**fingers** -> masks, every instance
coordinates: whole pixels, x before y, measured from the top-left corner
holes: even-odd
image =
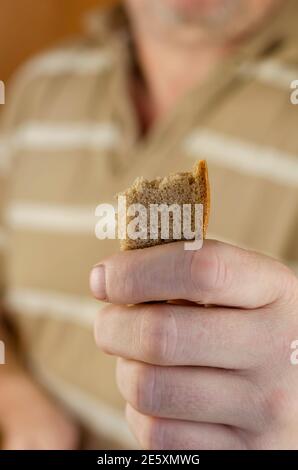
[[[149,417],[140,413],[127,404],[126,414],[129,425],[132,431],[142,448],[150,450],[240,450],[245,448],[244,444],[240,439],[236,432],[227,426],[203,423],[197,423],[164,419],[160,419]]]
[[[134,304],[151,301],[182,299],[203,303],[246,308],[257,308],[273,302],[279,298],[285,291],[290,275],[287,269],[277,262],[269,258],[222,243],[214,241],[206,241],[202,249],[197,251],[184,251],[184,243],[176,243],[135,251],[120,253],[106,260],[92,271],[90,281],[91,289],[96,298],[118,304]]]
[[[152,366],[136,362],[119,359],[117,370],[117,380],[120,391],[126,401],[140,413],[156,417],[180,420],[228,425],[251,431],[258,432],[262,429],[266,423],[265,417],[258,402],[258,396],[253,387],[245,378],[227,371],[204,368],[179,367],[171,368]]]
[[[253,369],[266,359],[271,350],[271,338],[269,332],[267,316],[252,311],[248,312],[219,308],[207,308],[196,306],[186,306],[166,304],[144,304],[136,306],[125,306],[109,305],[101,309],[98,313],[95,325],[95,334],[97,345],[107,353],[118,356],[151,364],[173,366],[204,366],[231,369]]]

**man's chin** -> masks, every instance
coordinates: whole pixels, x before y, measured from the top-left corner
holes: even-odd
[[[159,0],[165,3],[170,7],[176,10],[176,12],[181,14],[188,15],[200,15],[198,14],[204,15],[212,13],[217,9],[227,2],[229,0]]]
[[[235,17],[243,4],[242,0],[155,0],[155,4],[158,9],[163,15],[164,19],[172,20],[172,23],[205,27],[209,29],[225,27],[228,22]]]

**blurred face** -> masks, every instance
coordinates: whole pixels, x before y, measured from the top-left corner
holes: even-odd
[[[225,37],[230,38],[243,34],[248,30],[252,28],[276,7],[288,0],[127,0],[128,4],[139,11],[139,15],[143,14],[147,24],[152,29],[156,29],[161,26],[166,30],[168,34],[175,32],[176,35],[185,40],[193,40],[204,33],[211,37],[217,38],[221,38]]]

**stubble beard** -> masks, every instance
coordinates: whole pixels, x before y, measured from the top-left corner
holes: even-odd
[[[211,8],[202,8],[197,11],[186,10],[173,4],[168,4],[162,0],[139,0],[138,4],[141,11],[139,16],[143,17],[142,26],[143,31],[148,33],[156,39],[176,46],[189,47],[196,46],[205,42],[208,43],[221,44],[224,42],[232,42],[244,36],[252,29],[261,18],[257,18],[255,13],[247,0],[223,0],[218,2]],[[277,3],[281,0],[276,0]]]

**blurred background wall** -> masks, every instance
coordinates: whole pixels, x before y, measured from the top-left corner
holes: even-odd
[[[105,4],[111,3],[116,0],[0,0],[0,80],[7,81],[13,72],[21,63],[34,54],[54,44],[64,37],[68,36],[77,32],[81,29],[81,23],[82,15],[89,10]]]

